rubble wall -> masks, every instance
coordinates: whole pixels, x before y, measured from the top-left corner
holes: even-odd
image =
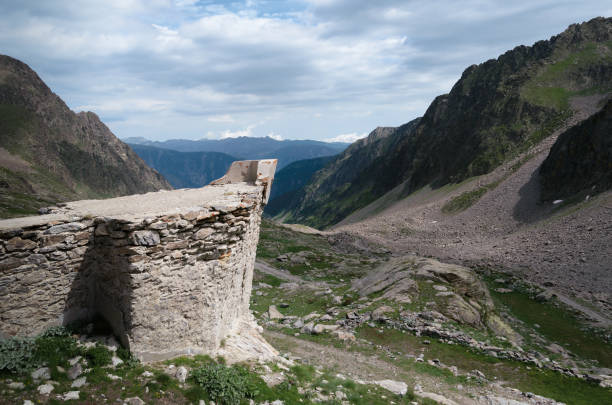
[[[66,324],[100,315],[107,319],[121,342],[143,361],[157,360],[183,354],[212,353],[218,348],[222,340],[236,331],[240,323],[249,318],[249,299],[262,210],[269,184],[255,182],[219,184],[202,188],[202,198],[212,198],[195,206],[191,202],[199,196],[186,190],[152,193],[141,196],[124,197],[125,201],[118,201],[115,215],[96,215],[94,202],[78,202],[61,213],[17,220],[0,221],[0,333],[5,336],[34,335],[53,325]],[[122,207],[137,207],[156,198],[163,199],[165,204],[176,204],[189,199],[185,207],[164,207],[145,214],[124,214]],[[186,198],[171,193],[185,193]],[[107,203],[112,207],[114,198]]]

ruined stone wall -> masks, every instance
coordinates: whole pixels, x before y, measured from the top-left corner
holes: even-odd
[[[70,203],[61,213],[17,220],[0,221],[0,333],[10,336],[39,333],[49,326],[90,318],[97,314],[106,318],[123,344],[144,361],[168,358],[179,354],[213,353],[224,338],[236,332],[245,319],[249,319],[249,300],[262,208],[269,185],[242,183],[211,185],[202,189],[152,193],[102,201]]]

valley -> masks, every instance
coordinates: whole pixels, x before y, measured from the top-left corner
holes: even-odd
[[[241,80],[236,89],[223,93],[243,61],[227,58],[207,74],[186,78],[169,68],[128,87],[119,81],[118,101],[99,105],[114,126],[152,128],[146,113],[163,122],[172,117],[178,130],[190,131],[191,139],[150,140],[139,135],[119,140],[94,112],[73,112],[25,62],[0,54],[0,328],[0,404],[68,403],[268,405],[320,404],[335,405],[612,405],[612,17],[594,17],[529,46],[521,45],[464,69],[447,93],[436,96],[419,114],[366,133],[352,130],[382,111],[335,104],[330,100],[371,97],[392,110],[382,89],[355,88],[342,94],[343,85],[351,81],[403,88],[392,73],[405,63],[376,69],[385,79],[368,72],[364,59],[347,57],[354,64],[365,63],[357,78],[339,68],[335,82],[302,83],[309,71],[301,56],[291,85],[274,76],[274,90],[254,95],[267,80]],[[158,75],[173,75],[169,98],[180,94],[181,101],[160,101],[161,96],[121,98]],[[159,53],[171,44],[177,50],[198,45],[199,37],[180,41],[199,26],[181,30],[153,24]],[[320,140],[283,139],[271,126],[311,132]],[[384,39],[385,46],[411,48],[407,36]],[[410,91],[398,105],[410,111],[419,102]],[[311,70],[326,70],[334,52],[329,51]],[[301,105],[301,97],[323,104],[315,113]],[[258,26],[277,29],[274,14],[267,14]],[[347,127],[331,138],[324,124]],[[418,76],[428,87],[438,76]],[[191,64],[173,54],[173,66]],[[282,85],[295,90],[285,101]],[[371,46],[344,46],[343,53]],[[255,15],[244,10],[231,20]],[[288,50],[272,47],[280,57]],[[317,33],[328,25],[310,26]],[[269,74],[267,64],[257,74]]]

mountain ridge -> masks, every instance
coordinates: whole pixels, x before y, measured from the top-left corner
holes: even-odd
[[[360,156],[346,153],[314,176],[312,181],[306,187],[298,207],[288,213],[286,220],[318,227],[328,227],[402,183],[403,188],[397,197],[402,198],[428,184],[434,187],[460,182],[469,178],[487,173],[517,154],[538,143],[563,125],[574,114],[569,105],[569,98],[580,95],[606,93],[612,90],[609,79],[612,75],[612,18],[599,17],[584,23],[571,25],[562,33],[529,46],[518,46],[494,59],[467,68],[449,93],[436,97],[418,123],[399,127],[374,145],[361,145],[359,155],[377,156],[360,165]],[[361,169],[349,184],[337,173],[350,167]],[[378,157],[376,147],[390,152]],[[324,173],[335,166],[335,173]]]
[[[334,155],[344,150],[349,144],[335,142],[331,143],[313,140],[277,140],[270,137],[243,137],[219,139],[202,139],[198,140],[180,139],[172,139],[164,141],[151,141],[141,137],[124,138],[127,143],[138,144],[182,152],[216,152],[225,153],[236,158],[236,160],[250,160],[274,158],[278,159],[278,171],[294,161]]]
[[[42,206],[72,199],[99,198],[152,191],[171,187],[161,175],[147,166],[129,147],[114,136],[108,127],[92,112],[75,113],[52,91],[28,65],[9,56],[0,55],[0,146],[4,154],[12,158],[1,161],[0,179],[3,185],[0,195],[0,216],[31,214]]]

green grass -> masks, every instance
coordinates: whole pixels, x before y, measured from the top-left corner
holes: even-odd
[[[362,327],[357,335],[375,343],[389,347],[394,351],[400,351],[404,353],[425,353],[425,359],[437,358],[444,364],[457,366],[460,371],[464,373],[476,369],[484,373],[489,380],[495,377],[500,380],[506,381],[509,386],[564,402],[569,405],[585,405],[611,403],[612,399],[612,390],[606,389],[580,379],[566,376],[562,374],[548,370],[542,370],[519,362],[497,358],[480,353],[460,345],[449,345],[429,337],[417,337],[408,333],[402,333],[396,330],[385,329],[384,333],[379,333],[376,329],[368,327]],[[413,369],[419,372],[443,378],[449,383],[466,383],[465,377],[455,377],[449,372],[430,365],[401,359],[398,363],[404,367]],[[424,339],[431,342],[427,345],[423,343]]]
[[[460,212],[470,207],[475,203],[491,189],[490,185],[486,185],[473,190],[467,191],[459,195],[452,198],[442,207],[441,211],[448,214],[452,214]]]
[[[569,106],[569,99],[573,96],[601,93],[605,93],[606,89],[599,86],[584,88],[570,88],[572,81],[572,75],[577,75],[589,66],[612,60],[612,53],[600,51],[595,43],[586,43],[583,48],[572,53],[558,56],[556,62],[541,68],[537,75],[523,86],[521,93],[522,97],[534,104],[555,109],[559,111],[567,110]],[[610,46],[606,44],[609,51]]]
[[[575,315],[564,309],[561,305],[557,306],[552,302],[537,302],[524,293],[517,291],[502,294],[492,291],[492,297],[500,304],[507,307],[513,315],[530,326],[539,324],[538,332],[550,340],[559,344],[585,359],[597,360],[602,367],[612,368],[612,344],[607,343],[596,334],[589,332],[584,323],[577,319]]]

